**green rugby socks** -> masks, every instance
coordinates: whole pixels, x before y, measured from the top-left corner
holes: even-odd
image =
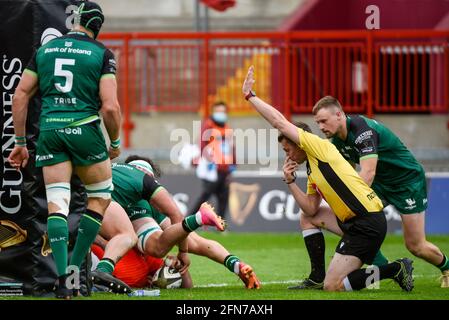
[[[77,238],[71,259],[70,264],[76,266],[80,268],[81,264],[89,250],[100,228],[103,217],[98,213],[89,209],[87,209],[85,214],[81,218],[79,225]]]
[[[376,253],[376,255],[372,263],[373,265],[380,266],[387,265],[388,263],[388,259],[384,256],[380,250]]]
[[[237,256],[233,255],[228,255],[224,260],[224,265],[232,272],[238,275],[239,273],[239,264],[240,260]]]
[[[101,259],[96,268],[97,271],[99,271],[107,273],[112,274],[115,268],[115,264],[113,260],[108,258],[104,258],[102,259]]]
[[[198,211],[195,215],[191,215],[186,217],[182,222],[182,226],[186,232],[191,232],[195,230],[201,226],[201,215]]]
[[[443,260],[441,264],[437,265],[437,267],[441,270],[439,271],[443,272],[447,270],[449,270],[449,260],[446,255],[443,254]]]
[[[68,230],[67,219],[65,215],[58,213],[51,213],[48,218],[47,223],[47,229],[50,246],[52,250],[52,254],[56,265],[58,276],[62,276],[66,274],[67,263],[68,257]]]

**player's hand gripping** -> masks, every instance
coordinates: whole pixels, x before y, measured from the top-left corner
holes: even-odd
[[[179,268],[177,268],[181,275],[183,275],[188,269],[191,263],[189,258],[188,253],[184,252],[178,252],[177,258],[179,259],[181,263]]]

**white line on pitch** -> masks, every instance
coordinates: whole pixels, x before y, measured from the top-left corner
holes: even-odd
[[[221,287],[234,286],[238,283],[236,282],[234,283],[214,283],[202,285],[194,285],[195,288],[200,288]],[[272,281],[261,281],[261,283],[265,285],[270,284],[292,284],[297,283],[305,279],[295,279],[297,280],[292,280]],[[421,274],[415,275],[414,273],[413,277],[416,278],[424,278],[422,277],[434,278],[434,276],[430,275],[426,275],[426,276]]]

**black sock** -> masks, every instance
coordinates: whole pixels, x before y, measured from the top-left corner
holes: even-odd
[[[372,281],[375,271],[373,270],[377,266],[372,266],[372,267],[356,270],[350,273],[347,277],[352,290],[360,290],[367,287],[367,285],[371,285],[373,283]],[[377,267],[379,270],[379,280],[390,278],[392,278],[400,271],[401,265],[397,262],[393,262],[386,265],[380,266]],[[349,288],[346,288],[348,292]]]
[[[320,230],[319,232],[304,236],[304,240],[308,253],[311,264],[311,272],[309,276],[309,279],[315,282],[319,283],[324,281],[325,275],[325,243],[323,234]]]

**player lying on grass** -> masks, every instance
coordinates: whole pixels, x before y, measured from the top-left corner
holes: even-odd
[[[135,246],[123,256],[116,265],[113,272],[113,276],[122,281],[131,288],[143,288],[152,286],[152,279],[156,271],[164,265],[164,259],[142,254]],[[100,236],[97,237],[95,244],[91,246],[93,258],[98,262],[104,257],[104,245],[108,242]],[[193,283],[188,269],[182,276],[182,281],[181,288],[193,288]],[[180,264],[179,260],[174,256],[166,256],[172,261],[171,266],[178,269]],[[94,270],[97,266],[93,264]]]
[[[216,226],[218,230],[224,223],[207,203],[201,206],[200,211],[195,215],[184,218],[169,194],[165,189],[159,187],[160,192],[151,198],[151,202],[141,199],[137,201],[124,201],[130,195],[122,196],[132,191],[128,184],[132,176],[130,168],[141,171],[147,176],[154,181],[154,174],[159,177],[160,171],[151,164],[151,159],[131,155],[126,161],[130,164],[117,165],[113,167],[113,179],[115,188],[112,197],[119,202],[122,206],[117,203],[112,203],[108,208],[100,234],[107,239],[119,245],[107,245],[104,261],[99,266],[98,271],[110,272],[114,263],[127,251],[124,247],[130,248],[132,243],[125,240],[138,237],[137,246],[142,253],[156,257],[164,257],[176,243],[182,240],[186,240],[178,255],[182,263],[181,274],[186,270],[190,262],[186,260],[187,252],[207,257],[225,266],[232,272],[236,273],[245,284],[246,288],[255,289],[260,288],[260,283],[252,267],[243,262],[236,256],[231,254],[218,242],[204,238],[193,232],[199,225],[199,220],[208,222],[203,224]],[[165,235],[169,233],[172,235],[169,242]],[[177,222],[182,220],[182,225]],[[166,216],[160,212],[165,212]]]
[[[251,89],[255,81],[254,76],[254,67],[250,66],[242,90],[245,97],[253,106],[272,126],[280,131],[278,140],[286,154],[284,166],[284,179],[290,191],[305,215],[312,217],[318,213],[320,204],[323,198],[327,201],[338,219],[338,223],[343,232],[343,236],[337,246],[336,251],[331,261],[324,280],[324,290],[333,291],[343,291],[359,290],[371,285],[372,271],[361,268],[364,263],[371,264],[385,237],[387,229],[387,224],[382,203],[373,190],[364,182],[353,168],[330,142],[312,134],[310,128],[302,122],[298,127],[288,121],[279,111],[256,96]],[[394,279],[404,291],[409,291],[413,290],[412,263],[411,259],[403,258],[389,264],[378,267],[378,280],[389,278]],[[308,176],[307,195],[295,184],[295,172],[298,166],[305,162]]]
[[[183,264],[179,271],[182,275],[189,266],[188,247],[186,239],[189,233],[203,225],[214,226],[220,231],[224,231],[225,225],[208,204],[204,204],[196,215],[183,218],[176,204],[167,191],[152,177],[151,166],[147,163],[136,159],[132,164],[116,163],[112,165],[114,190],[112,194],[112,201],[105,214],[107,223],[100,228],[100,235],[109,240],[105,248],[105,253],[96,270],[91,273],[94,283],[106,286],[119,293],[127,293],[129,288],[112,276],[115,264],[123,255],[137,243],[140,250],[144,253],[161,258],[165,256],[175,245],[179,246],[178,258]],[[170,213],[174,222],[170,228],[162,232],[155,221],[146,217],[139,217],[131,222],[123,208],[129,208],[142,199],[157,206],[166,212]],[[146,244],[149,238],[154,239],[152,245]],[[117,219],[121,213],[124,219]]]

